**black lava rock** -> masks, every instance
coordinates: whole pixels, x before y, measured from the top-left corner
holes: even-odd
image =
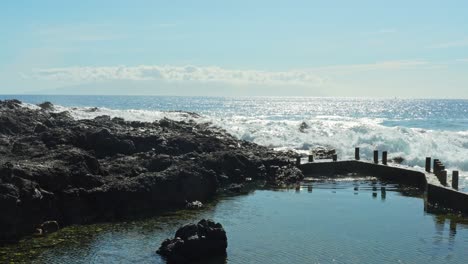
[[[188,122],[165,119],[158,122],[128,122],[120,118],[101,116],[91,120],[76,120],[67,112],[58,113],[50,102],[42,105],[42,109],[25,107],[19,100],[0,101],[0,243],[15,241],[24,235],[33,234],[38,226],[53,218],[62,228],[67,225],[116,220],[130,215],[186,207],[186,201],[197,201],[204,202],[213,197],[220,190],[233,183],[244,183],[246,179],[263,180],[272,185],[281,185],[295,182],[303,177],[301,172],[289,162],[291,155],[237,139],[210,124],[192,121]]]
[[[220,223],[216,223],[211,220],[207,220],[203,219],[196,224],[189,224],[178,229],[173,239],[166,239],[157,251],[157,253],[163,256],[171,263],[189,263],[193,261],[199,261],[208,259],[219,256],[225,256],[228,243],[226,233],[224,229]]]

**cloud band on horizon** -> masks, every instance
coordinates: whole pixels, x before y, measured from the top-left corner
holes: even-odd
[[[297,69],[282,71],[249,70],[229,69],[223,68],[216,66],[195,66],[191,65],[183,66],[155,65],[121,66],[83,67],[70,67],[35,69],[29,74],[23,74],[24,78],[28,78],[57,81],[65,81],[78,83],[117,80],[124,80],[141,81],[156,80],[169,81],[224,82],[234,84],[291,85],[323,86],[330,80],[330,75],[360,71],[385,70],[402,70],[425,66],[429,65],[426,61],[412,60],[403,60],[401,61],[389,61],[367,64],[329,66],[306,69]]]

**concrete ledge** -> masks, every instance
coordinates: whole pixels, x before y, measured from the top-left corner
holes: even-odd
[[[426,191],[426,201],[429,205],[441,207],[458,211],[464,214],[468,214],[468,193],[464,193],[442,185],[438,179],[434,174],[408,167],[394,164],[385,165],[372,163],[367,161],[348,160],[340,161],[330,161],[320,161],[301,164],[299,167],[306,176],[321,176],[344,175],[355,173],[363,175],[374,176],[384,180],[398,183],[402,183],[418,187]]]
[[[351,160],[344,161],[338,161],[334,162],[330,161],[324,161],[301,164],[299,168],[303,171],[304,175],[317,176],[344,175],[351,173],[355,173],[379,177],[382,179],[394,182],[403,183],[424,188],[427,183],[425,173],[414,169],[401,167],[399,166],[375,164],[370,162]]]

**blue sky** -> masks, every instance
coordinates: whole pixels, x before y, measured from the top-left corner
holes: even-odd
[[[24,1],[1,1],[0,9],[0,93],[119,94],[224,95],[287,95],[468,98],[468,1],[214,1]]]

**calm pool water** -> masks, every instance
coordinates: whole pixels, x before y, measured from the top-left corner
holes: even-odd
[[[154,251],[166,237],[172,237],[178,227],[185,223],[197,221],[202,218],[211,218],[223,224],[228,234],[228,258],[215,263],[468,263],[468,220],[451,216],[425,213],[422,194],[417,190],[362,178],[358,179],[323,180],[304,183],[299,190],[258,190],[247,195],[224,197],[200,211],[181,211],[137,221],[66,228],[46,238],[25,240],[19,245],[0,249],[3,261],[29,255],[34,259],[33,263],[165,263]]]

